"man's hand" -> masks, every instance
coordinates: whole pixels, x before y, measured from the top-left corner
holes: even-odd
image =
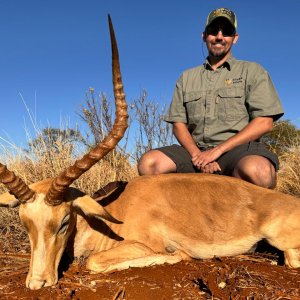
[[[185,123],[173,123],[173,131],[175,136],[180,143],[190,154],[192,158],[192,162],[195,167],[205,173],[214,173],[222,170],[219,165],[215,160],[219,158],[223,153],[215,148],[202,152],[200,150],[197,146],[187,128]]]
[[[193,154],[192,159],[192,161],[195,167],[200,170],[204,173],[213,173],[221,171],[221,169],[219,165],[216,161],[223,153],[217,148],[213,148],[202,152],[200,150]]]
[[[218,163],[216,162],[213,162],[209,163],[203,167],[201,165],[200,170],[204,173],[208,173],[212,174],[218,172],[222,171],[221,170],[221,169]]]

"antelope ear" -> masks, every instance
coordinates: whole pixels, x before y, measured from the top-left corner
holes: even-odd
[[[113,223],[120,224],[122,224],[122,222],[115,219],[112,215],[93,199],[90,196],[86,195],[85,196],[77,198],[77,199],[73,201],[73,206],[78,208],[87,216],[97,218],[104,219]]]
[[[15,198],[16,197],[8,192],[7,192],[0,195],[0,207],[7,207],[12,208],[17,206],[21,204],[20,203],[19,200]]]

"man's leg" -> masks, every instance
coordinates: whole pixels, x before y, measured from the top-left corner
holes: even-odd
[[[163,147],[157,149],[151,150],[143,155],[138,163],[138,171],[140,175],[153,175],[167,173],[172,173],[176,172],[181,173],[195,173],[196,171],[192,163],[190,154],[181,145],[174,145]]]
[[[241,158],[233,170],[232,175],[234,177],[240,178],[244,180],[265,188],[274,188],[276,185],[276,174],[275,169],[272,163],[266,158],[261,156],[255,155],[248,155]]]
[[[144,154],[141,158],[138,163],[138,169],[139,175],[153,175],[165,173],[172,173],[176,172],[176,165],[174,161],[162,152],[158,150],[150,150],[150,151]]]
[[[279,164],[278,157],[273,153],[269,151],[263,143],[257,142],[251,142],[239,146],[222,155],[217,161],[222,169],[221,174],[224,175],[236,177],[260,186],[267,188],[274,188],[276,184],[276,172],[279,168]]]

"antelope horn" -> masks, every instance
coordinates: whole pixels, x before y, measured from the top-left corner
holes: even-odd
[[[17,176],[11,171],[8,170],[6,166],[0,163],[0,182],[4,184],[6,186],[10,193],[14,195],[20,202],[24,204],[25,203],[35,195],[35,192],[30,189],[25,183],[22,179]]]
[[[70,185],[84,173],[88,170],[114,148],[123,136],[128,126],[127,119],[128,119],[127,108],[121,75],[117,44],[110,16],[108,17],[111,41],[112,55],[112,68],[114,93],[116,108],[116,113],[115,122],[111,131],[98,145],[80,159],[76,161],[74,165],[69,167],[53,180],[52,184],[45,198],[45,202],[49,205],[58,205],[62,203],[65,192]]]

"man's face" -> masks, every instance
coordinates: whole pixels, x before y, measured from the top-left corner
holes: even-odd
[[[218,18],[210,24],[206,29],[206,30],[203,34],[203,39],[206,43],[209,54],[212,57],[221,59],[229,53],[232,46],[234,44],[237,42],[238,36],[233,27],[227,19],[223,18]]]

